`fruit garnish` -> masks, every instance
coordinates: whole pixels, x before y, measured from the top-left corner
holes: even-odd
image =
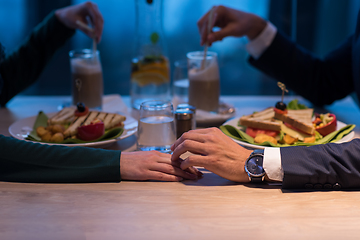
[[[78,138],[85,141],[89,141],[97,139],[103,135],[105,131],[105,127],[103,122],[101,120],[97,119],[94,119],[89,125],[85,125],[78,127],[77,138]]]
[[[168,60],[165,58],[163,56],[161,61],[149,61],[151,62],[145,61],[136,61],[136,63],[133,59],[133,65],[132,69],[133,69],[131,76],[131,81],[136,83],[140,86],[144,86],[150,84],[161,84],[166,83],[170,81],[169,74]]]
[[[281,83],[282,82],[277,82],[278,87],[282,90],[282,94],[281,101],[276,103],[275,108],[279,109],[284,111],[285,110],[287,106],[286,105],[283,101],[285,92],[289,92],[288,91],[286,88],[285,84]]]
[[[287,114],[287,109],[283,110],[280,109],[275,107],[276,108],[273,108],[274,111],[279,114]]]
[[[280,101],[276,103],[275,108],[283,111],[286,110],[287,107],[285,103],[281,101],[280,103]]]
[[[86,107],[84,103],[80,102],[78,103],[77,104],[77,109],[75,111],[74,115],[77,116],[77,117],[86,115],[89,111],[88,107],[87,106]]]

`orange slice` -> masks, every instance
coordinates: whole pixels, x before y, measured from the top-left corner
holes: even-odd
[[[164,76],[164,74],[154,71],[148,71],[146,72],[136,72],[132,74],[132,78],[131,80],[132,82],[136,82],[139,86],[144,86],[150,84],[161,84],[169,82],[169,78],[168,76]]]

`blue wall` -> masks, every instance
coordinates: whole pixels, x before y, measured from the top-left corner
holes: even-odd
[[[197,20],[214,5],[221,4],[254,13],[268,19],[272,9],[272,15],[279,15],[279,19],[285,23],[291,22],[291,8],[285,8],[280,11],[277,7],[271,9],[270,4],[277,4],[288,5],[292,0],[197,0],[164,0],[164,30],[168,45],[168,53],[171,63],[180,59],[184,59],[187,52],[202,49],[196,24]],[[112,93],[129,94],[130,62],[133,55],[133,43],[135,31],[135,1],[125,0],[94,0],[98,5],[104,17],[105,22],[103,39],[98,47],[101,52],[105,84],[105,93]],[[307,25],[310,20],[314,25],[309,29],[313,34],[304,34],[297,38],[300,44],[304,44],[318,55],[322,56],[352,32],[359,7],[360,1],[356,0],[299,0],[297,23],[298,35],[307,30]],[[274,81],[250,66],[246,61],[247,55],[245,51],[246,39],[229,37],[213,45],[209,50],[218,52],[221,78],[221,93],[228,95],[254,95],[259,94],[270,95],[279,94],[279,90]],[[8,53],[15,49],[29,32],[51,9],[70,3],[85,2],[81,0],[59,0],[55,1],[37,0],[0,0],[0,40],[5,47]],[[91,47],[91,40],[79,31],[65,47],[59,51],[41,76],[38,82],[24,92],[24,94],[57,94],[61,95],[70,94],[70,81],[69,64],[67,54],[70,49]],[[309,5],[313,11],[306,11]],[[306,6],[301,8],[300,4]],[[279,28],[283,27],[279,23]],[[54,75],[54,71],[59,74]]]

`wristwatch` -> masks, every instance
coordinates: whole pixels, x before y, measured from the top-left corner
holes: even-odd
[[[264,150],[262,149],[257,149],[252,152],[248,158],[245,163],[245,170],[249,177],[250,182],[254,182],[256,183],[263,182],[265,177],[265,172],[263,166],[263,162]]]

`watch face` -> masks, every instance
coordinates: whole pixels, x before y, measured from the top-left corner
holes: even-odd
[[[262,168],[263,161],[263,157],[261,156],[256,156],[255,154],[255,156],[249,159],[246,163],[246,167],[247,169],[252,175],[259,176],[263,175],[264,171],[263,166]]]

